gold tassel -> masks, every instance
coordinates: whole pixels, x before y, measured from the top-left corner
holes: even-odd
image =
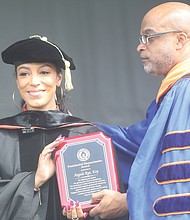
[[[72,90],[74,88],[72,84],[72,81],[70,67],[70,62],[64,59],[65,67],[65,89],[68,91]]]

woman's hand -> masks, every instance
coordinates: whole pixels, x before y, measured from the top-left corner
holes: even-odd
[[[39,157],[37,171],[36,170],[35,181],[35,189],[37,189],[41,186],[54,175],[55,171],[55,163],[52,157],[52,154],[56,147],[57,148],[61,142],[62,141],[65,139],[61,137],[63,136],[61,135],[59,135],[57,139],[53,142],[44,147],[44,148]]]
[[[126,198],[126,193],[121,193],[117,191],[109,190],[103,190],[92,195],[92,203],[97,203],[97,201],[100,201],[94,208],[90,210],[89,214],[92,218],[94,216],[98,216],[101,218],[110,218],[119,217],[124,215],[128,213],[128,208]]]
[[[86,218],[88,214],[87,213],[83,213],[83,211],[81,207],[79,202],[77,202],[79,201],[75,202],[71,200],[68,205],[64,207],[63,211],[63,215],[67,217],[68,219],[77,220],[82,220]]]

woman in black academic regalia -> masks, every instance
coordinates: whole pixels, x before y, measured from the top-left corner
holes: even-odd
[[[60,202],[56,176],[55,175],[55,164],[53,158],[53,152],[59,145],[63,141],[63,137],[69,137],[99,131],[97,127],[92,124],[81,119],[71,116],[64,101],[65,95],[65,91],[72,89],[70,70],[74,70],[75,66],[72,59],[68,56],[56,45],[48,41],[45,37],[33,36],[33,37],[16,42],[2,52],[2,58],[5,63],[14,65],[16,74],[16,82],[21,96],[24,101],[22,108],[22,112],[17,115],[0,120],[0,205],[0,219],[3,220],[60,220],[66,218],[63,214]],[[63,76],[62,70],[65,70],[65,88],[63,92],[61,85]],[[83,219],[83,213],[78,213],[77,218]],[[76,203],[77,207],[80,204]]]

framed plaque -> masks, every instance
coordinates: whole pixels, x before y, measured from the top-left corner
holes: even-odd
[[[87,211],[96,205],[91,203],[90,204],[91,195],[96,192],[106,189],[110,189],[119,191],[119,185],[116,166],[113,148],[111,138],[107,137],[101,132],[96,132],[94,133],[86,134],[74,137],[69,138],[65,138],[65,141],[56,149],[55,156],[56,168],[56,172],[61,203],[62,207],[66,206],[70,200],[79,201],[83,210]]]

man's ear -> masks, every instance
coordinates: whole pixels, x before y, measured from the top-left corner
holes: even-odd
[[[177,34],[177,39],[176,48],[179,49],[183,48],[186,43],[187,39],[188,38],[186,33],[182,32],[178,33]]]

